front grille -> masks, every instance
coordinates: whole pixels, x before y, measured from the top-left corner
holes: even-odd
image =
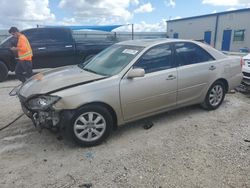
[[[250,77],[250,73],[244,72],[243,71],[243,75],[247,77]]]
[[[248,60],[244,60],[246,65],[249,67],[250,67],[250,60],[246,59]]]

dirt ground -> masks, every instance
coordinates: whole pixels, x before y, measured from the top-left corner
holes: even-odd
[[[46,187],[50,188],[101,187],[135,187],[151,187],[155,188],[176,187],[230,187],[250,187],[250,100],[249,96],[238,93],[227,95],[224,102],[220,108],[214,111],[206,111],[197,106],[188,107],[162,114],[152,118],[154,126],[147,130],[143,128],[143,121],[122,126],[109,137],[106,142],[96,147],[88,148],[79,147],[62,134],[54,134],[45,129],[40,134],[27,117],[23,116],[8,128],[0,131],[0,188],[34,188]],[[17,97],[7,96],[13,86],[18,85],[18,81],[11,78],[6,82],[0,83],[0,127],[6,125],[22,113]]]

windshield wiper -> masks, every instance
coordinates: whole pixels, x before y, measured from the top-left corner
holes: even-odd
[[[83,70],[97,74],[100,74],[98,73],[97,72],[87,68],[82,68]]]
[[[110,75],[96,72],[96,71],[86,68],[82,68],[83,70],[94,73],[100,75],[109,77]]]

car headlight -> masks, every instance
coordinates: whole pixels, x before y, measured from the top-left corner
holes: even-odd
[[[58,96],[44,95],[42,95],[31,99],[27,101],[27,107],[32,110],[46,110],[62,98]]]

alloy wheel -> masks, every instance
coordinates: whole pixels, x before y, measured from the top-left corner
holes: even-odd
[[[106,127],[106,122],[104,117],[100,114],[96,112],[87,112],[85,113],[80,115],[75,121],[73,129],[76,137],[81,140],[86,142],[90,142],[98,140],[100,138],[101,138],[105,131]]]
[[[215,106],[219,105],[223,98],[223,90],[222,86],[218,84],[219,85],[215,85],[211,90],[209,94],[209,102],[212,106],[216,107]]]

